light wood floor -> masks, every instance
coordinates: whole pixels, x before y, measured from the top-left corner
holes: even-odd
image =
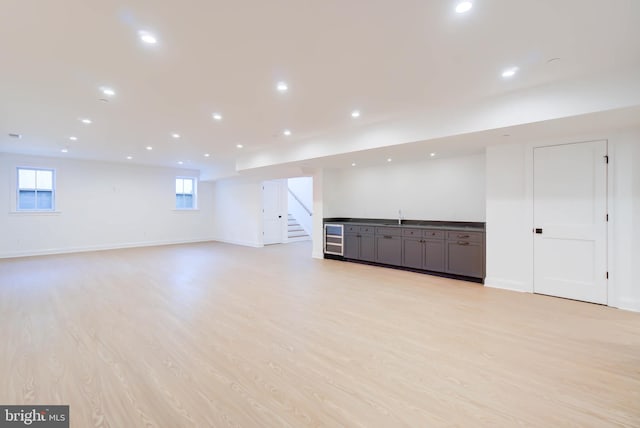
[[[71,427],[303,427],[307,426],[348,427],[517,427],[579,427],[640,426],[640,314],[561,299],[489,289],[481,285],[356,264],[310,258],[309,241],[259,249],[212,243],[6,260],[0,262],[0,404],[71,404]]]

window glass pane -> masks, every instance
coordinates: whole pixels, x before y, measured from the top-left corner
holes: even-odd
[[[36,170],[36,183],[37,189],[52,190],[53,188],[53,172],[49,170]]]
[[[36,192],[32,190],[31,191],[25,190],[20,190],[18,194],[19,195],[18,206],[19,209],[35,209],[36,207],[35,198],[36,200]],[[34,176],[35,178],[35,173]]]
[[[184,195],[182,194],[176,194],[176,207],[177,209],[184,208]]]
[[[183,189],[184,185],[183,183],[183,179],[176,178],[176,194],[183,193]]]
[[[186,194],[188,195],[184,195],[184,208],[194,208],[193,201],[193,195]]]
[[[36,189],[36,171],[27,169],[18,169],[18,188],[23,189]]]
[[[192,194],[193,192],[193,180],[191,179],[184,179],[184,189],[183,193],[188,194]]]
[[[36,198],[36,209],[49,210],[53,209],[53,191],[37,191]]]

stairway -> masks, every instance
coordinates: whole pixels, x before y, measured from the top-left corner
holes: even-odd
[[[310,237],[290,212],[288,215],[288,232],[287,237],[289,242],[308,240],[310,239]]]

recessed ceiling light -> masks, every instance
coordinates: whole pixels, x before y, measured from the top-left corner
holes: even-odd
[[[357,118],[360,117],[360,111],[356,110],[354,110],[351,114],[351,115],[353,118]]]
[[[283,133],[285,136],[289,136],[291,135],[291,131],[289,129],[285,129],[283,132]]]
[[[154,149],[153,148],[152,146],[146,146],[146,150],[150,151]]]
[[[22,138],[22,135],[17,133],[8,133],[9,137],[20,139]]]
[[[285,92],[288,90],[288,86],[286,82],[282,82],[282,81],[277,83],[277,90],[280,92]]]
[[[77,141],[78,139],[78,138],[74,136],[71,136],[70,135],[69,140],[73,141]]]
[[[115,95],[115,91],[111,88],[107,87],[102,87],[101,90],[104,95],[109,96],[113,96]]]
[[[470,1],[463,1],[457,4],[456,9],[455,9],[457,13],[464,13],[470,10],[473,6],[472,2]]]
[[[67,153],[68,151],[68,149],[64,148],[62,149],[61,150],[62,153]]]
[[[357,166],[356,165],[356,163],[354,162],[350,165],[353,167]]]
[[[171,138],[177,139],[181,138],[180,134],[174,133],[170,135],[173,137]]]
[[[508,78],[512,77],[516,74],[519,69],[518,67],[510,67],[512,68],[505,69],[502,73],[502,77],[504,78]]]
[[[210,157],[210,154],[209,153],[205,153],[204,156],[205,157]]]
[[[213,119],[218,121],[222,120],[222,115],[218,113],[213,113],[212,115]]]
[[[91,124],[92,122],[92,120],[87,118],[83,118],[82,120],[81,118],[81,122],[85,124]]]
[[[392,158],[387,158],[387,162],[392,162]]]
[[[131,156],[126,156],[127,161],[128,160],[132,160],[134,158]]]
[[[185,162],[181,161],[176,162],[180,165],[181,165]]]
[[[436,153],[432,153],[434,152],[430,153],[430,157],[435,157],[436,155]]]
[[[243,147],[243,145],[242,144],[238,144],[235,146],[239,149],[242,149]]]
[[[151,44],[155,44],[157,43],[157,39],[152,33],[145,31],[139,31],[138,33],[140,38],[144,43]]]

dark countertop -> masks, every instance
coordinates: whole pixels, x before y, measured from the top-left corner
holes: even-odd
[[[377,219],[355,218],[324,218],[324,223],[338,223],[359,225],[368,226],[395,227],[431,229],[463,230],[485,232],[485,222],[470,222],[448,221],[414,220],[402,220],[402,224],[398,224],[398,219]]]

